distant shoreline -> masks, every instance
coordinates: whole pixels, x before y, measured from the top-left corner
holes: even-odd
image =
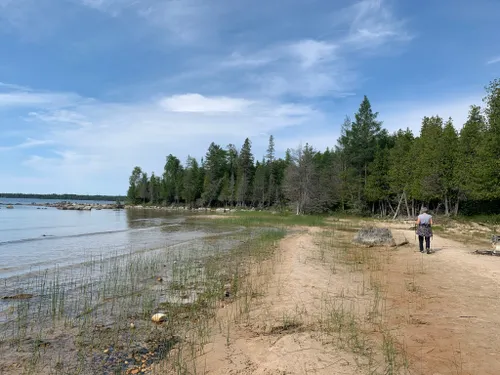
[[[0,199],[2,198],[17,199],[15,198],[36,199],[52,199],[67,200],[71,200],[104,201],[125,201],[126,197],[117,195],[92,195],[70,194],[38,194],[34,193],[30,194],[20,193],[0,193]]]

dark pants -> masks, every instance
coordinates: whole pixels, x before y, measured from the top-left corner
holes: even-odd
[[[423,242],[424,244],[424,239],[425,237],[426,250],[429,250],[430,248],[430,237],[419,236],[419,248],[422,253],[424,251]]]

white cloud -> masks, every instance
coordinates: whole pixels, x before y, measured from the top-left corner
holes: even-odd
[[[208,98],[199,94],[185,94],[183,95],[177,95],[166,98],[160,101],[161,104],[166,110],[174,112],[198,112],[202,113],[223,112],[241,112],[251,105],[253,102],[243,99],[224,97],[218,97]]]
[[[119,186],[124,190],[132,167],[139,164],[147,171],[161,172],[165,156],[171,153],[183,160],[190,154],[199,158],[204,154],[210,142],[214,141],[224,146],[230,143],[240,145],[247,136],[253,140],[257,158],[268,142],[261,134],[271,134],[300,125],[322,121],[322,115],[309,106],[268,100],[210,96],[193,93],[146,100],[134,103],[104,102],[79,98],[61,108],[47,106],[43,109],[32,110],[27,108],[22,118],[31,124],[32,138],[17,146],[26,150],[25,168],[31,168],[33,176],[40,175],[61,182],[67,191],[81,191],[82,186],[90,186],[89,181],[99,180],[98,186]],[[28,149],[38,145],[47,145],[43,154]],[[50,140],[34,139],[41,132]],[[121,192],[115,190],[108,193]],[[51,93],[56,96],[61,94]]]
[[[500,56],[498,56],[496,57],[491,59],[487,61],[486,65],[487,63],[487,65],[499,63],[500,61]]]

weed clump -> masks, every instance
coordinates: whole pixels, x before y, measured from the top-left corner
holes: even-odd
[[[356,235],[353,240],[356,243],[363,244],[369,246],[383,246],[385,245],[390,246],[394,246],[395,242],[390,229],[386,228],[381,228],[370,226],[361,229]]]

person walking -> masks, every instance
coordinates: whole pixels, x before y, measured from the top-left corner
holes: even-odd
[[[426,207],[422,207],[422,208],[416,222],[416,232],[419,238],[419,249],[421,253],[424,253],[424,239],[425,241],[425,251],[430,255],[430,239],[433,235],[432,230],[432,216],[427,213],[428,211]]]

